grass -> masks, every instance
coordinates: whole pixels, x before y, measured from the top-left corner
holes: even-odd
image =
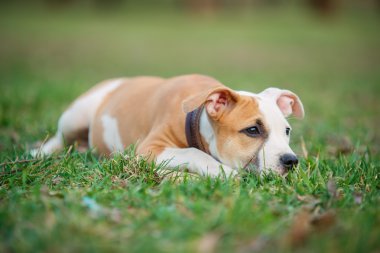
[[[35,9],[24,10],[2,9],[0,15],[1,42],[0,47],[0,161],[0,252],[103,252],[275,252],[374,252],[380,248],[379,184],[380,150],[378,125],[380,112],[377,101],[380,91],[378,18],[370,13],[343,13],[334,19],[320,20],[297,10],[227,13],[207,17],[168,12],[157,13],[125,11],[100,13],[82,10],[46,11]],[[211,179],[188,175],[166,178],[157,172],[163,165],[149,163],[134,155],[133,147],[110,159],[101,159],[90,153],[78,153],[74,146],[55,156],[34,160],[26,152],[34,142],[54,133],[59,115],[74,98],[100,80],[117,76],[131,76],[143,74],[170,76],[195,72],[211,75],[233,88],[258,91],[272,85],[294,90],[301,98],[307,111],[305,121],[290,120],[293,126],[292,147],[302,157],[300,166],[286,178],[270,174],[260,177],[254,174],[243,175],[238,179]]]

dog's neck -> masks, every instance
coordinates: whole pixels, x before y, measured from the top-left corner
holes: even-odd
[[[186,114],[185,130],[187,142],[189,147],[192,147],[200,150],[206,153],[209,153],[207,148],[202,139],[203,139],[200,131],[201,127],[201,117],[204,112],[204,107],[203,105],[190,112]]]
[[[209,118],[206,111],[203,105],[193,111],[188,113],[187,113],[185,126],[186,132],[186,137],[189,147],[196,148],[210,155],[218,161],[220,161],[220,157],[217,149],[216,138],[214,131]]]

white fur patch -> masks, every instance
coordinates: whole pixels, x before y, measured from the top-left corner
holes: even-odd
[[[267,140],[264,144],[262,149],[259,152],[259,167],[260,171],[267,169],[271,169],[277,171],[281,171],[282,167],[280,163],[280,156],[284,154],[294,154],[289,145],[289,138],[286,134],[286,128],[290,126],[277,104],[272,100],[262,95],[248,92],[244,91],[237,92],[241,95],[249,96],[253,97],[257,99],[259,105],[259,109],[263,115],[268,129],[269,135]]]
[[[218,153],[216,140],[215,136],[214,131],[209,121],[206,110],[203,110],[201,114],[200,121],[200,127],[199,125],[200,130],[199,130],[201,135],[209,146],[208,148],[209,148],[210,153],[213,157],[217,157],[219,160],[219,155]]]
[[[119,132],[117,120],[108,115],[103,115],[101,118],[102,123],[103,127],[103,139],[108,149],[112,152],[118,151],[122,152],[124,149]]]
[[[102,101],[103,101],[104,97],[117,88],[122,84],[125,79],[118,79],[111,81],[107,84],[99,88],[95,91],[86,96],[83,97],[74,102],[74,104],[64,113],[72,111],[88,120],[92,119]]]
[[[174,168],[178,168],[182,170],[187,169],[191,172],[206,176],[207,175],[212,177],[223,176],[224,174],[227,176],[233,176],[237,174],[237,171],[231,168],[226,165],[223,165],[217,161],[209,155],[197,149],[193,148],[187,148],[183,149],[177,148],[167,148],[157,157],[156,161],[159,163],[165,162],[168,167]]]
[[[51,154],[59,150],[63,147],[63,143],[62,136],[60,136],[57,132],[56,136],[55,136],[50,139],[44,144],[39,148],[38,148],[31,150],[30,154],[34,157],[37,157]]]
[[[286,128],[290,127],[287,121],[280,110],[276,104],[263,98],[259,103],[259,108],[265,117],[270,132],[267,140],[262,149],[259,153],[260,161],[260,167],[264,169],[268,168],[276,170],[281,170],[280,156],[287,154],[294,154],[289,145],[289,138],[286,134]]]
[[[92,93],[77,100],[63,113],[59,120],[58,125],[58,132],[65,136],[78,129],[88,128],[98,108],[103,100],[105,96],[121,85],[124,79],[117,79],[100,88]],[[89,141],[90,145],[91,145],[91,140]]]

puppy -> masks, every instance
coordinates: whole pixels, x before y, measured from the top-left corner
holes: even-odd
[[[303,105],[297,95],[290,91],[276,88],[269,88],[258,94],[232,90],[211,77],[200,75],[185,75],[167,79],[147,76],[107,80],[97,85],[74,101],[59,119],[57,134],[38,149],[32,151],[33,156],[47,155],[62,149],[64,144],[83,143],[100,154],[108,155],[114,152],[121,152],[131,144],[137,144],[137,153],[149,157],[159,163],[164,162],[171,168],[187,169],[191,172],[214,177],[224,174],[228,176],[236,174],[239,168],[246,168],[254,165],[259,171],[272,170],[284,175],[299,162],[289,146],[291,128],[285,117],[292,115],[298,118],[304,118]]]

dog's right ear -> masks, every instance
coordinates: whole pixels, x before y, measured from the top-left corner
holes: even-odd
[[[209,90],[193,96],[185,100],[182,105],[183,111],[186,113],[190,112],[194,110],[204,104],[207,112],[210,117],[216,120],[220,118],[225,109],[226,109],[235,103],[239,98],[239,94],[228,88],[224,87],[221,87]]]
[[[288,90],[286,90],[275,88],[268,88],[259,94],[262,96],[264,96],[271,99],[277,103],[277,105],[285,117],[287,117],[291,115],[293,115],[297,118],[302,119],[304,116],[304,110],[302,102],[296,94]]]

